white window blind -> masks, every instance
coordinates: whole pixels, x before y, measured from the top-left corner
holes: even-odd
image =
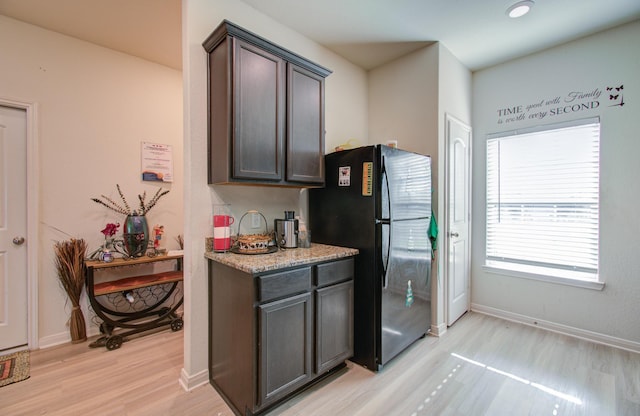
[[[590,119],[539,129],[489,136],[487,142],[487,243],[486,250],[487,264],[510,267],[555,276],[597,280],[598,269],[599,181],[599,153],[600,125],[598,119]]]

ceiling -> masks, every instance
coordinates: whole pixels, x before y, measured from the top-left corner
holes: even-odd
[[[640,18],[640,0],[536,0],[530,13],[518,19],[511,19],[506,16],[506,8],[519,0],[334,0],[312,1],[288,0],[242,0],[248,4],[283,24],[348,58],[352,56],[358,57],[357,63],[368,70],[390,59],[407,52],[398,49],[398,55],[385,57],[384,52],[391,53],[400,45],[421,47],[423,41],[439,41],[469,69],[476,70],[537,51],[608,28]],[[389,48],[379,48],[386,44]]]
[[[181,0],[0,0],[0,14],[54,31],[177,69],[182,68],[181,45]]]
[[[531,53],[640,18],[640,0],[536,0],[531,13],[519,19],[510,19],[505,15],[506,8],[518,0],[366,0],[325,0],[321,1],[281,0],[241,0],[245,3],[298,32],[323,45],[363,68],[370,69],[438,40],[469,69],[476,70]],[[181,70],[181,1],[175,0],[0,0],[0,14]]]

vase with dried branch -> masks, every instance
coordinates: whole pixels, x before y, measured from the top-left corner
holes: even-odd
[[[69,324],[72,343],[78,343],[87,340],[85,320],[80,305],[80,298],[84,284],[84,261],[87,245],[83,239],[72,239],[55,243],[55,260],[58,277],[61,285],[67,294],[68,298],[72,305],[72,309]]]
[[[145,254],[148,247],[149,239],[149,230],[145,215],[156,205],[160,198],[170,192],[160,187],[149,201],[146,201],[146,190],[142,195],[138,194],[139,205],[138,210],[132,210],[122,192],[118,183],[116,187],[121,200],[120,203],[104,195],[100,195],[102,199],[92,198],[93,201],[121,214],[126,215],[123,230],[123,236],[125,252],[123,254],[129,257],[139,257]]]

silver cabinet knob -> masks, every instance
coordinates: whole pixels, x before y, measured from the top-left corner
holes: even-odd
[[[456,232],[450,232],[449,234],[450,236],[456,238],[454,237],[459,237],[459,234]]]
[[[14,237],[12,241],[13,241],[13,244],[17,245],[21,245],[25,242],[25,238],[20,236],[18,237]]]

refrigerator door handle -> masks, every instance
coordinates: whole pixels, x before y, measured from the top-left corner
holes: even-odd
[[[388,226],[390,231],[387,233],[386,256],[382,256],[385,260],[382,265],[383,279],[383,288],[387,288],[388,284],[387,270],[389,263],[391,246],[391,221],[387,219],[376,219],[374,223],[383,226],[381,227]],[[380,233],[383,235],[385,233]]]
[[[389,226],[388,239],[387,246],[386,261],[384,265],[383,266],[383,274],[384,272],[383,281],[383,288],[387,289],[388,285],[388,268],[390,259],[391,243],[391,226],[390,222],[387,222],[386,226]]]
[[[381,158],[381,175],[382,179],[380,183],[384,185],[384,189],[381,189],[385,197],[381,197],[381,203],[386,201],[387,207],[388,218],[393,218],[391,211],[391,198],[389,181],[389,177],[387,173],[385,159],[384,155]],[[381,213],[381,216],[384,217],[384,213]]]
[[[386,245],[387,251],[386,256],[386,260],[383,265],[383,287],[385,290],[388,286],[388,268],[390,259],[392,238],[391,237],[391,218],[393,218],[391,210],[390,192],[389,187],[389,182],[385,164],[385,159],[382,155],[381,172],[383,178],[382,182],[386,188],[381,190],[387,196],[381,200],[386,200],[387,204],[387,211],[389,215],[389,218],[380,220],[383,225],[387,225],[389,228],[387,235],[388,240]]]

